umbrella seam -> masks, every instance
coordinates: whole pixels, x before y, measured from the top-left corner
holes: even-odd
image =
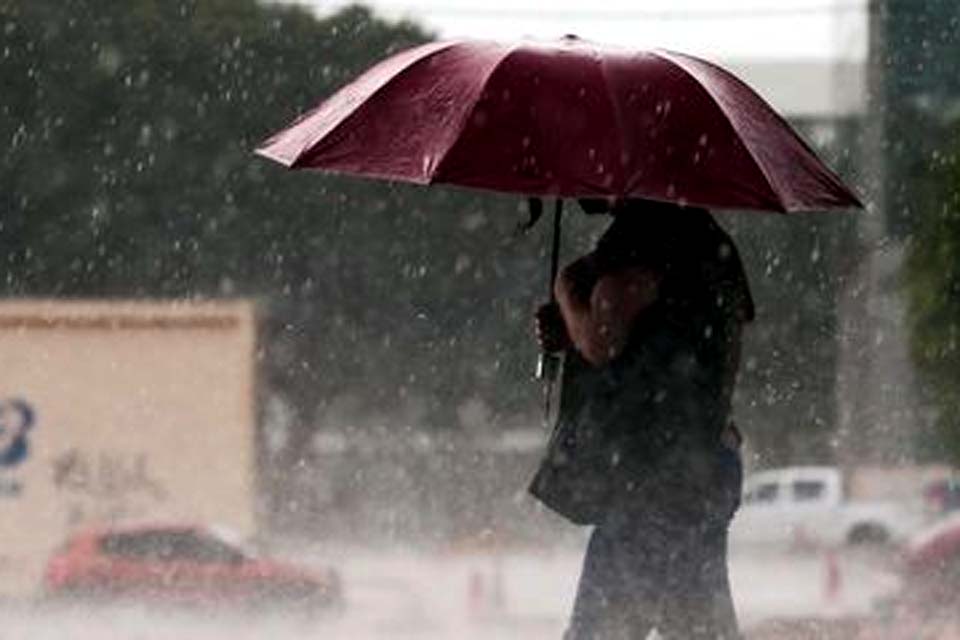
[[[490,68],[481,82],[476,84],[481,90],[473,97],[473,101],[469,109],[465,109],[457,126],[456,135],[452,136],[449,145],[439,154],[439,158],[431,174],[427,176],[427,184],[434,184],[441,174],[441,170],[451,151],[461,139],[461,134],[466,128],[467,124],[473,116],[479,102],[479,97],[482,93],[482,88],[486,86],[489,80],[505,61],[520,48],[520,44],[512,44]]]
[[[610,77],[607,67],[607,58],[602,56],[598,56],[601,73],[604,79],[604,84],[609,98],[617,132],[617,138],[621,143],[621,150],[625,148],[622,143],[625,137],[625,129],[623,125],[623,115],[619,103],[615,98],[611,84]],[[629,189],[625,179],[622,188],[623,193],[629,192]],[[623,175],[622,158],[620,158],[621,166],[621,175]]]
[[[704,83],[680,61],[674,57],[671,52],[664,50],[652,50],[651,54],[666,60],[674,65],[694,81],[695,85],[708,95],[711,100],[716,104],[731,130],[736,134],[737,130],[724,105]],[[752,149],[744,141],[743,146],[749,158],[763,179],[774,199],[783,211],[788,211],[787,207],[778,193],[770,177],[756,157]]]

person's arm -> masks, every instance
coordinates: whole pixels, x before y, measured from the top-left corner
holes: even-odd
[[[608,273],[601,272],[592,256],[588,255],[565,268],[555,286],[555,293],[571,342],[586,360],[596,366],[604,365],[620,354],[627,342],[633,325],[639,314],[657,299],[659,278],[653,270],[639,266],[623,267]]]

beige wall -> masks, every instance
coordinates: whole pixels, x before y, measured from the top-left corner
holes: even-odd
[[[27,435],[29,454],[19,463],[0,467],[0,594],[28,593],[35,589],[46,557],[70,530],[87,525],[120,521],[189,521],[223,525],[246,535],[253,531],[254,311],[248,302],[199,303],[18,301],[0,303],[0,424],[7,427],[6,435],[0,434],[0,453],[9,446],[10,433],[23,422],[14,400],[21,399],[35,411],[35,420]]]
[[[946,465],[917,465],[919,466],[883,467],[858,466],[849,476],[848,492],[852,496],[863,499],[901,500],[916,503],[920,500],[925,487],[932,482],[953,477],[956,472]]]

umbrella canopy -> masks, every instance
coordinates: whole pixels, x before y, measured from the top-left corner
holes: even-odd
[[[770,106],[743,82],[714,64],[687,55],[665,51],[633,51],[602,47],[569,36],[556,43],[461,41],[431,43],[396,54],[377,65],[266,142],[256,152],[292,168],[313,169],[423,184],[442,183],[536,196],[577,197],[603,196],[644,198],[710,208],[791,211],[859,207],[859,201]]]

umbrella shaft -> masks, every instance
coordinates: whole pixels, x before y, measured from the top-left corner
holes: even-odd
[[[562,199],[557,198],[554,214],[549,287],[549,301],[554,304],[556,300],[554,285],[558,276],[561,231],[562,209]],[[542,352],[539,356],[536,371],[536,378],[551,383],[557,379],[560,370],[561,358],[560,354]],[[550,386],[548,385],[546,393],[549,403]]]
[[[548,296],[550,302],[555,302],[555,283],[558,276],[562,217],[563,200],[559,197],[556,201],[553,222],[553,230],[551,254],[551,264]]]

